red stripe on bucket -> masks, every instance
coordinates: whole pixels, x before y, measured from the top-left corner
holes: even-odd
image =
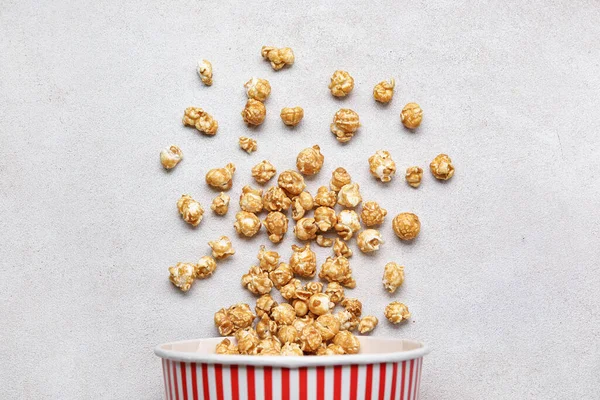
[[[341,390],[342,378],[342,366],[335,366],[334,369],[334,400],[341,400],[341,396],[342,388]]]
[[[209,382],[208,379],[208,368],[207,364],[202,364],[202,372],[203,386],[203,390],[204,400],[210,400]]]
[[[187,384],[186,367],[186,363],[184,362],[180,362],[180,367],[182,383],[183,398],[184,400],[188,400],[187,389]]]
[[[379,383],[379,400],[384,400],[385,393],[386,377],[386,372],[387,364],[383,363],[382,363],[380,364],[379,365],[380,376]]]
[[[264,370],[264,390],[265,400],[272,400],[272,368],[270,367],[265,367]]]
[[[373,364],[368,364],[366,367],[366,372],[365,393],[365,400],[371,400],[372,396],[372,382],[373,368]]]
[[[175,399],[178,400],[179,400],[178,386],[177,373],[177,369],[176,362],[173,362],[172,365],[173,379],[174,385]]]
[[[168,359],[166,362],[167,377],[168,387],[168,399],[171,400],[172,400],[172,388],[171,375],[170,362]]]
[[[232,400],[239,400],[239,387],[238,370],[238,366],[234,365],[233,364],[230,368],[230,374],[232,393]]]
[[[357,398],[358,375],[358,366],[356,365],[352,365],[351,368],[351,372],[350,393],[350,399],[352,400],[356,400]]]
[[[282,368],[281,371],[281,377],[282,383],[281,392],[282,400],[289,400],[290,398],[290,370],[287,368]]]
[[[392,382],[390,399],[392,400],[395,399],[396,392],[397,378],[398,363],[393,363],[392,378]]]
[[[223,388],[223,378],[222,365],[218,364],[215,364],[215,370],[216,388],[216,392],[217,400],[222,400],[224,399]]]
[[[325,373],[324,372],[324,367],[320,366],[321,367],[317,367],[317,400],[325,400],[324,393],[325,386],[324,377]]]
[[[401,390],[400,395],[400,400],[404,400],[405,377],[406,365],[406,363],[408,362],[404,361],[402,363],[402,370],[400,390]]]
[[[307,391],[307,367],[303,367],[299,369],[299,399],[302,400],[308,400]]]
[[[255,400],[255,371],[253,366],[248,366],[246,367],[247,379],[247,395],[249,400]]]
[[[198,400],[198,399],[197,370],[196,372],[197,365],[196,363],[192,363],[190,364],[191,374],[192,384],[193,396],[193,400]]]
[[[410,360],[410,370],[409,374],[408,391],[409,400],[412,400],[412,392],[411,394],[412,388],[414,368],[414,360]]]

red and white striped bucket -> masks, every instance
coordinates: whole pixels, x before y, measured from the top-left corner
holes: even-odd
[[[422,343],[409,340],[361,337],[361,353],[356,355],[291,357],[287,356],[246,356],[214,354],[215,345],[223,338],[214,338],[170,343],[157,346],[155,352],[162,360],[165,395],[166,400],[185,400],[212,399],[216,400],[259,399],[337,400],[348,399],[391,399],[418,400],[423,357],[430,350]]]

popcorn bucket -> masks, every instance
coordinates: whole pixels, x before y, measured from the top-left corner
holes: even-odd
[[[215,347],[223,337],[166,343],[155,347],[155,354],[162,358],[165,400],[183,400],[212,399],[216,400],[259,399],[337,400],[348,399],[391,399],[418,400],[423,357],[430,351],[423,343],[411,340],[369,337],[359,337],[362,351],[355,355],[323,356],[264,356],[220,355],[214,353]]]

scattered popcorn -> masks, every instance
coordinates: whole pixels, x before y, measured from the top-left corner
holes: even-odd
[[[202,221],[204,210],[199,202],[198,202],[188,195],[184,195],[177,201],[177,207],[184,221],[191,225],[195,227]]]
[[[277,333],[278,327],[276,323],[270,319],[267,314],[263,314],[259,319],[258,323],[256,325],[256,331],[259,339],[266,339],[271,337]]]
[[[350,332],[346,330],[341,330],[333,339],[333,344],[340,346],[346,354],[357,354],[360,349],[360,343],[357,337]]]
[[[243,119],[248,125],[257,126],[262,124],[266,116],[266,109],[263,103],[257,100],[252,99],[248,99],[248,100],[244,109],[241,113]]]
[[[391,323],[396,324],[408,319],[412,316],[411,315],[406,305],[397,301],[394,301],[386,306],[385,311],[385,316]]]
[[[334,207],[337,203],[337,195],[336,191],[329,191],[326,186],[322,186],[317,189],[317,194],[314,199],[316,204],[320,206],[329,207]]]
[[[259,218],[254,214],[249,212],[241,211],[236,214],[236,222],[234,223],[234,227],[237,233],[245,236],[250,237],[254,236],[259,231],[261,227],[261,223]]]
[[[423,169],[417,166],[415,166],[407,168],[405,177],[408,184],[412,187],[416,188],[420,186],[423,174]]]
[[[369,227],[382,224],[386,215],[387,215],[387,211],[379,206],[379,204],[373,201],[369,201],[364,203],[361,213],[361,218],[364,224]]]
[[[280,341],[285,344],[289,343],[294,344],[298,341],[299,334],[298,330],[292,325],[281,325],[278,330],[277,336]]]
[[[247,355],[255,353],[255,350],[258,345],[259,341],[258,335],[254,329],[250,327],[246,327],[235,332],[235,336],[240,354],[245,354]]]
[[[293,306],[287,303],[282,303],[273,308],[271,316],[274,321],[279,325],[291,325],[294,321],[296,317],[296,314]]]
[[[336,238],[333,247],[334,254],[339,257],[339,256],[343,256],[347,258],[351,257],[353,253],[352,252],[350,248],[348,247],[347,243],[339,238]]]
[[[211,186],[218,189],[223,190],[228,190],[232,187],[232,183],[233,175],[236,169],[235,165],[233,163],[229,163],[223,168],[216,168],[209,170],[205,177],[206,183]]]
[[[331,132],[335,135],[337,140],[343,143],[350,141],[360,126],[359,118],[358,114],[354,111],[350,109],[341,109],[336,112],[334,117],[333,122],[330,126]]]
[[[257,258],[258,258],[261,269],[267,272],[273,271],[279,264],[280,255],[274,251],[267,251],[264,245],[261,245]]]
[[[260,319],[264,315],[270,316],[272,309],[278,304],[272,297],[269,293],[268,293],[259,297],[256,301],[255,310],[256,314]]]
[[[289,342],[285,344],[282,347],[280,355],[285,356],[303,356],[304,354],[299,344]]]
[[[296,316],[298,317],[302,317],[306,315],[307,315],[308,311],[309,311],[307,302],[297,299],[298,300],[293,300],[292,304],[296,312]]]
[[[278,185],[287,193],[293,196],[298,195],[303,192],[306,187],[303,176],[297,172],[290,170],[286,170],[279,175],[278,180]]]
[[[289,108],[288,107],[281,109],[280,116],[284,124],[288,126],[295,126],[300,123],[304,116],[304,111],[301,107],[295,106],[297,107]]]
[[[222,192],[219,195],[214,198],[211,205],[211,209],[217,214],[220,215],[224,215],[227,213],[230,200],[229,196]]]
[[[239,147],[243,150],[250,154],[255,151],[257,150],[257,141],[254,139],[248,137],[242,136],[239,139]]]
[[[403,240],[411,240],[417,237],[420,231],[421,225],[418,216],[412,213],[401,213],[394,218],[392,223],[394,231],[399,238]]]
[[[276,170],[274,166],[269,162],[265,160],[257,164],[251,169],[252,175],[256,182],[261,183],[265,183],[271,179],[276,174]]]
[[[331,82],[328,86],[333,96],[338,97],[344,97],[350,93],[354,87],[354,80],[347,71],[338,70],[334,72],[331,78]]]
[[[358,299],[354,298],[349,298],[347,297],[341,302],[341,306],[351,313],[356,317],[360,317],[362,313],[362,304]]]
[[[200,77],[202,82],[207,86],[211,86],[213,82],[212,77],[213,79],[213,74],[212,65],[209,61],[205,60],[201,60],[203,61],[198,61],[197,68],[197,72]]]
[[[315,321],[314,325],[319,332],[323,340],[328,341],[332,339],[339,333],[341,324],[337,318],[327,310],[327,312],[323,314],[319,315]]]
[[[423,112],[419,105],[415,103],[408,103],[402,110],[400,117],[401,121],[406,128],[411,129],[416,129],[421,123],[423,115]]]
[[[255,294],[262,295],[269,293],[272,289],[273,285],[268,273],[264,272],[259,266],[252,266],[247,273],[242,276],[242,285],[246,287],[249,291]]]
[[[297,221],[294,228],[294,232],[296,236],[299,240],[310,240],[315,239],[318,227],[317,226],[314,218],[308,218],[304,217]]]
[[[335,314],[336,319],[340,322],[340,330],[344,330],[351,331],[356,330],[360,322],[360,318],[347,310],[343,310]]]
[[[270,62],[273,69],[277,71],[283,68],[284,66],[293,64],[295,60],[294,54],[291,48],[287,47],[283,48],[279,48],[268,46],[262,46],[261,53],[262,57]]]
[[[310,248],[310,243],[308,243],[302,247],[296,245],[292,245],[293,252],[290,258],[290,262],[289,263],[294,273],[300,276],[305,278],[314,277],[316,273],[317,264],[316,255]]]
[[[202,108],[194,107],[189,107],[184,111],[183,124],[186,126],[193,126],[199,131],[207,135],[211,136],[215,135],[218,129],[218,124],[216,120],[209,114],[205,112]]]
[[[382,280],[384,287],[388,292],[393,293],[397,290],[398,287],[401,286],[404,280],[404,266],[399,265],[394,262],[390,262],[385,265],[383,278]]]
[[[292,218],[296,221],[300,219],[305,215],[306,211],[312,210],[314,206],[314,200],[310,193],[303,191],[300,195],[296,196],[292,199]]]
[[[227,236],[221,236],[218,240],[210,241],[208,243],[212,250],[212,255],[215,259],[219,260],[227,258],[235,254],[235,250],[233,249],[232,244],[230,240]]]
[[[309,310],[316,315],[322,315],[328,313],[336,305],[330,301],[329,297],[324,293],[315,293],[309,298],[308,303]]]
[[[319,145],[315,145],[311,148],[307,148],[303,150],[298,154],[296,162],[297,168],[303,175],[307,175],[309,176],[317,174],[321,169],[323,165],[324,161],[324,156],[321,154]]]
[[[241,209],[248,212],[255,213],[259,213],[263,208],[263,193],[262,189],[255,189],[250,186],[251,185],[247,185],[242,188],[242,193],[240,196],[239,204]]]
[[[316,236],[316,241],[319,246],[324,247],[330,247],[333,245],[334,241],[333,239],[325,237],[325,236],[319,234],[319,235]]]
[[[301,332],[300,337],[300,341],[301,349],[305,352],[314,352],[318,349],[322,342],[322,338],[320,333],[313,324],[311,324],[304,327]]]
[[[382,182],[390,182],[396,171],[396,166],[394,161],[392,160],[391,155],[388,151],[383,150],[379,150],[372,156],[368,159],[371,173],[374,177],[378,179]]]
[[[356,183],[351,183],[342,187],[338,193],[338,204],[349,208],[353,208],[357,206],[361,201],[362,203],[362,198],[360,192],[360,186]]]
[[[246,91],[247,97],[264,103],[269,96],[271,92],[271,88],[270,84],[268,80],[254,77],[244,84]]]
[[[288,219],[286,215],[278,211],[270,211],[263,223],[269,236],[269,240],[274,243],[280,242],[283,238],[288,228]]]
[[[228,336],[236,332],[240,329],[251,327],[255,317],[249,305],[244,303],[238,303],[231,306],[227,309],[223,308],[216,312],[214,316],[214,321],[219,331],[220,335],[224,336]]]
[[[334,227],[340,237],[345,240],[350,240],[356,231],[357,232],[361,227],[360,220],[358,214],[353,210],[342,210],[337,217],[337,223]]]
[[[183,158],[183,154],[180,148],[175,145],[171,145],[171,146],[161,151],[160,156],[160,160],[163,167],[168,170],[174,168]]]
[[[317,208],[314,212],[314,219],[319,231],[323,232],[327,232],[335,226],[337,222],[337,217],[334,209],[330,207],[324,207],[322,206]]]
[[[327,284],[327,285],[324,293],[328,295],[331,302],[335,304],[337,304],[341,302],[344,298],[344,289],[342,285],[337,282],[331,282]]]
[[[267,190],[263,196],[263,207],[268,211],[278,211],[287,210],[291,205],[291,201],[284,191],[279,186],[274,186]]]
[[[430,164],[430,168],[431,172],[436,179],[443,180],[447,180],[451,178],[454,174],[454,167],[452,161],[448,155],[444,154],[438,154]]]
[[[210,256],[203,256],[198,262],[195,266],[195,279],[204,279],[210,276],[215,271],[217,266],[216,262],[214,258]]]
[[[218,344],[217,344],[215,352],[217,354],[239,354],[238,346],[234,344],[227,338],[225,338]]]
[[[194,264],[186,263],[176,263],[178,265],[169,267],[169,274],[170,272],[169,280],[178,288],[183,292],[187,292],[191,287],[194,281],[195,277],[195,268]]]
[[[376,101],[383,103],[387,103],[391,101],[393,97],[395,84],[395,80],[392,78],[388,81],[382,81],[375,85],[373,92],[373,96]]]
[[[332,191],[339,192],[343,186],[351,183],[351,178],[347,171],[341,167],[337,167],[332,173],[332,177],[330,181],[330,187]]]
[[[381,236],[380,232],[374,229],[367,229],[360,232],[357,237],[357,245],[362,252],[367,253],[379,250],[381,244],[385,243],[384,242]]]
[[[333,258],[331,257],[327,258],[326,262],[322,265],[321,270],[319,274],[319,278],[327,280],[329,282],[337,282],[348,288],[353,288],[356,286],[356,282],[352,277],[352,271],[350,268],[348,260],[344,256],[340,256]]]
[[[369,333],[374,330],[378,323],[378,319],[374,316],[368,315],[370,316],[366,316],[361,319],[359,324],[358,329],[361,334],[364,334]]]

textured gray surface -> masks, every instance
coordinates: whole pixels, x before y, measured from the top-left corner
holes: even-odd
[[[0,312],[0,397],[45,399],[116,398],[158,399],[161,395],[160,363],[151,350],[159,342],[213,335],[212,316],[217,307],[252,298],[239,287],[239,276],[248,268],[265,236],[241,241],[231,228],[240,188],[250,182],[249,167],[265,158],[282,170],[293,167],[296,153],[307,145],[320,144],[326,157],[324,171],[308,185],[312,191],[328,180],[331,170],[342,164],[362,186],[365,199],[378,199],[391,213],[412,210],[423,219],[422,236],[410,246],[394,239],[389,218],[382,230],[388,241],[377,255],[351,258],[359,287],[352,293],[364,300],[366,311],[379,315],[392,297],[406,301],[414,315],[412,323],[394,328],[382,322],[376,334],[422,339],[435,349],[424,363],[423,399],[593,399],[600,390],[600,332],[597,293],[600,288],[600,162],[600,49],[600,5],[597,1],[463,2],[383,2],[377,6],[358,1],[314,5],[264,1],[259,4],[191,1],[73,2],[2,0],[0,4]],[[237,165],[232,208],[225,219],[209,214],[198,229],[189,229],[178,216],[174,203],[182,193],[191,193],[207,207],[214,194],[203,182],[206,170],[231,161]],[[422,188],[413,191],[399,178],[384,187],[368,176],[366,158],[381,146],[391,150],[400,170],[415,163],[425,167],[438,152],[450,153],[458,170],[446,185],[435,181],[427,171]],[[166,268],[177,261],[193,261],[208,253],[207,241],[225,233],[233,238],[237,256],[221,264],[215,275],[181,296],[166,280]],[[266,123],[254,132],[244,126],[239,114],[244,103],[243,83],[251,76],[266,77],[273,86]],[[364,125],[351,143],[341,147],[327,129],[333,114],[340,106],[357,109]],[[180,125],[182,111],[189,105],[203,106],[220,121],[219,134],[210,139]],[[275,74],[259,55],[263,43],[293,47],[298,63]],[[396,296],[387,296],[379,285],[383,264],[390,259],[406,264],[407,281]],[[349,99],[332,99],[326,88],[330,74],[338,68],[349,70],[358,84]],[[399,110],[408,100],[421,103],[426,117],[418,133],[409,133],[399,126]],[[397,93],[389,107],[378,106],[370,97],[373,84],[392,75],[397,81]],[[182,147],[186,159],[169,174],[158,163],[159,150],[173,142]],[[307,117],[295,131],[283,128],[277,110],[289,105],[303,105]],[[194,70],[198,58],[211,59],[215,70],[215,86],[203,88]],[[243,134],[257,138],[260,150],[250,156],[237,149],[237,137]],[[292,239],[277,247],[287,258]],[[320,261],[328,253],[318,248]]]

